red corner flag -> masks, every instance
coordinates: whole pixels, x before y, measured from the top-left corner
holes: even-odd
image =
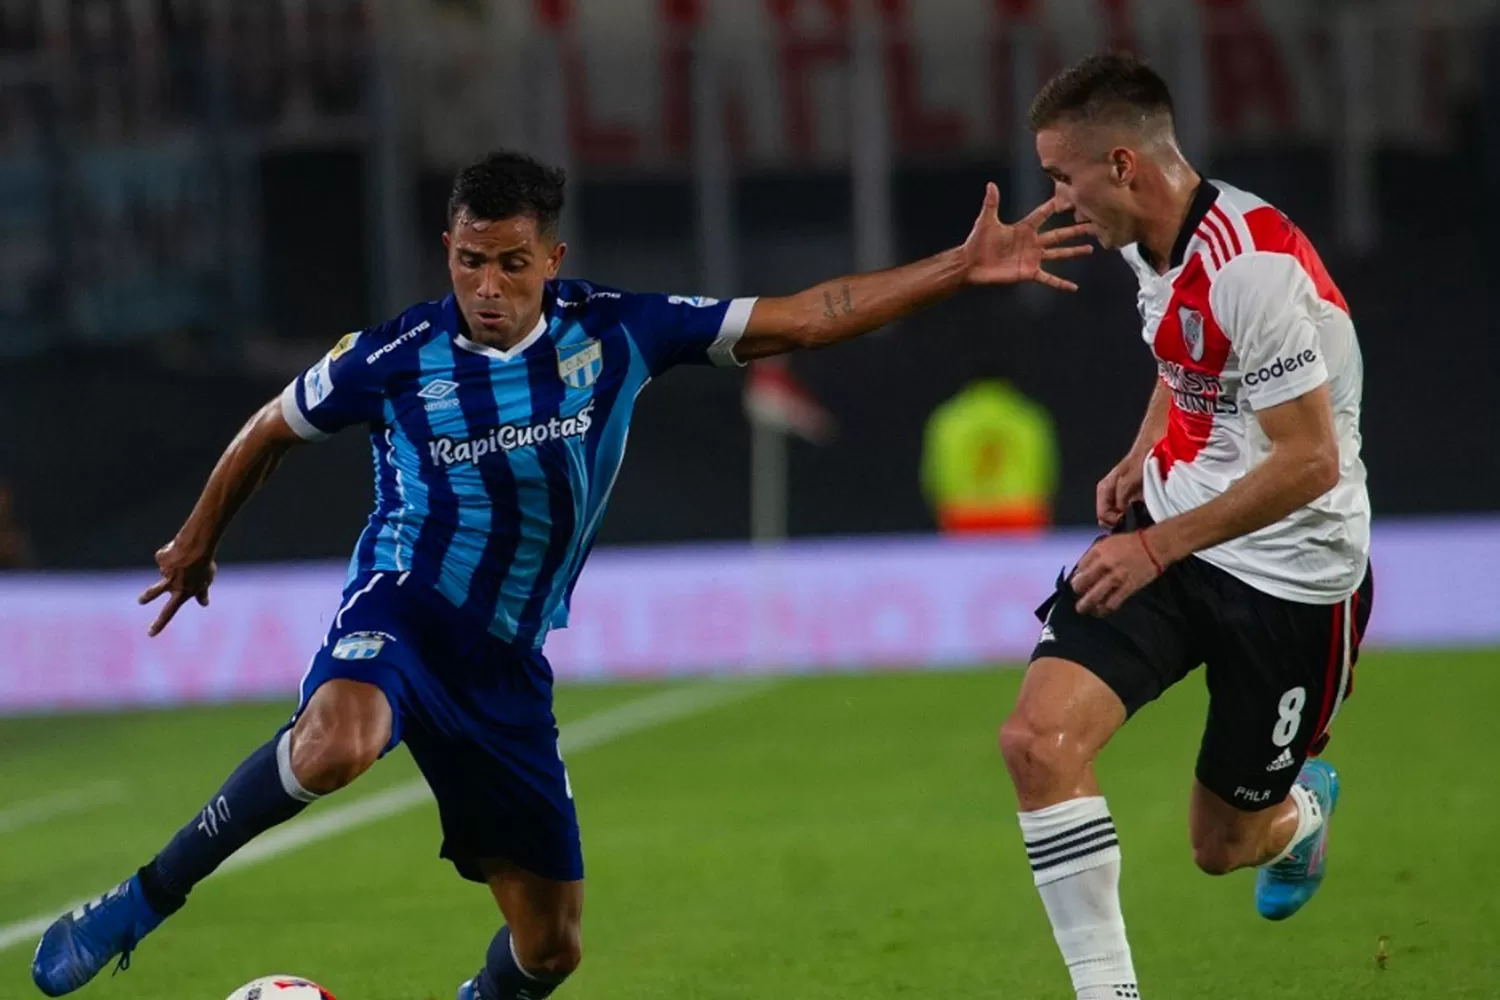
[[[832,415],[823,407],[806,386],[791,373],[783,358],[773,358],[752,363],[745,383],[744,406],[746,414],[752,423],[797,436],[813,444],[826,444],[833,440],[836,430]]]

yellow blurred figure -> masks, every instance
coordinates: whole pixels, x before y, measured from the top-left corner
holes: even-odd
[[[985,379],[973,382],[934,411],[925,428],[921,473],[922,488],[944,532],[1023,532],[1039,530],[1051,524],[1051,502],[1057,484],[1059,461],[1053,420],[1047,410],[1002,379]]]

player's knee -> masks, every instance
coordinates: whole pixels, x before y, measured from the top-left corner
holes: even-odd
[[[1053,727],[1039,724],[1019,712],[1009,717],[999,730],[999,742],[1001,753],[1018,791],[1041,793],[1075,781],[1079,769],[1088,763],[1080,756],[1065,733]]]
[[[292,772],[304,789],[320,795],[339,790],[351,783],[373,765],[384,748],[388,736],[379,726],[357,719],[333,719],[322,716],[303,715],[293,732],[291,751]]]
[[[569,923],[556,928],[536,941],[532,946],[517,950],[525,952],[520,955],[525,972],[557,982],[569,976],[580,966],[582,958],[581,933],[577,924]]]

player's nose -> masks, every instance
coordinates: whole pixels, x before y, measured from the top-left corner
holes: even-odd
[[[477,293],[481,298],[492,299],[501,297],[502,279],[502,272],[498,267],[488,266],[483,269]]]

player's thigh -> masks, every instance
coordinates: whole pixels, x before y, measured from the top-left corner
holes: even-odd
[[[1207,657],[1210,706],[1196,774],[1204,787],[1233,808],[1249,812],[1268,808],[1283,801],[1307,757],[1325,741],[1328,729],[1352,683],[1352,669],[1369,603],[1368,582],[1355,597],[1329,606],[1288,601],[1268,595],[1213,567],[1204,566],[1203,607],[1205,631],[1212,636]],[[1362,595],[1363,611],[1356,603]]]
[[[350,780],[400,741],[404,705],[407,700],[407,678],[421,669],[421,649],[411,621],[411,596],[403,591],[392,574],[376,573],[350,582],[322,646],[314,654],[299,690],[299,704],[293,716],[292,768],[300,777],[313,770],[337,786]]]
[[[362,760],[366,767],[382,754],[390,742],[394,727],[394,714],[389,698],[381,686],[366,681],[334,677],[319,685],[299,713],[293,728],[291,747],[293,770],[300,775],[318,761],[334,758],[351,763]]]
[[[488,883],[483,863],[499,858],[538,877],[558,883],[581,882],[583,875],[581,841],[571,785],[557,745],[555,728],[502,728],[470,720],[468,725],[435,727],[429,721],[437,712],[414,714],[405,741],[437,801],[443,836],[441,855],[451,861],[462,878]],[[454,705],[445,714],[452,721]]]
[[[523,968],[534,969],[554,962],[575,965],[581,952],[581,927],[584,897],[583,880],[561,881],[541,876],[505,858],[480,858],[478,864],[509,927]]]
[[[1171,567],[1165,575],[1125,601],[1119,609],[1103,618],[1080,612],[1069,580],[1059,579],[1055,593],[1037,610],[1044,623],[1012,719],[1022,727],[1045,734],[1064,733],[1097,751],[1127,719],[1189,673],[1200,663],[1177,567]]]

